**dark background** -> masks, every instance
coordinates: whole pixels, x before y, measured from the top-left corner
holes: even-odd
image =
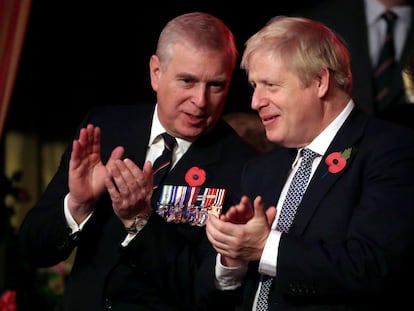
[[[148,67],[149,58],[154,53],[159,33],[167,21],[179,14],[192,11],[204,11],[213,14],[222,19],[234,32],[240,55],[248,37],[258,30],[273,16],[290,13],[319,1],[308,1],[304,4],[299,1],[292,0],[287,2],[277,1],[262,3],[255,1],[237,5],[219,1],[178,1],[165,4],[134,1],[93,2],[89,1],[33,1],[24,45],[6,125],[6,130],[18,130],[37,134],[40,138],[49,140],[70,138],[82,118],[92,106],[101,105],[155,101],[155,95],[150,87]],[[249,110],[250,92],[244,72],[237,68],[233,79],[224,113]]]

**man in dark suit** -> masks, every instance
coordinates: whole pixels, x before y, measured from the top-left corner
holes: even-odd
[[[38,267],[52,266],[66,259],[76,249],[76,255],[59,310],[75,311],[88,310],[232,310],[233,291],[220,291],[215,287],[214,266],[216,253],[205,235],[205,227],[187,214],[173,222],[168,221],[159,204],[164,198],[164,185],[171,185],[182,194],[167,199],[178,199],[177,204],[171,204],[171,208],[214,209],[223,208],[239,190],[240,173],[243,163],[255,153],[220,117],[237,57],[233,34],[222,21],[208,14],[196,12],[177,16],[167,24],[160,35],[156,52],[149,62],[151,85],[157,95],[157,104],[101,107],[91,112],[80,125],[76,138],[63,155],[59,168],[39,202],[29,211],[22,224],[19,235],[25,258]],[[165,149],[172,151],[171,169],[159,186],[154,185],[153,164],[168,142],[159,135],[166,132],[175,139],[176,144]],[[195,204],[191,204],[188,194],[196,193]]]
[[[414,49],[414,4],[412,0],[350,0],[346,1],[336,0],[329,0],[318,3],[294,14],[314,19],[322,22],[342,36],[347,43],[351,56],[351,66],[354,78],[352,95],[357,105],[369,114],[409,126],[414,127],[414,104],[406,97],[406,88],[403,82],[402,74],[407,65],[408,58]],[[380,107],[376,108],[374,80],[374,71],[378,63],[381,48],[384,43],[386,24],[380,15],[389,8],[397,16],[392,37],[395,48],[396,69],[393,73],[390,84],[390,90]],[[412,122],[407,122],[407,114],[413,118]]]
[[[348,50],[334,32],[320,23],[304,18],[276,17],[247,41],[241,64],[248,74],[248,78],[254,89],[251,106],[260,114],[268,139],[280,145],[275,150],[260,155],[245,166],[242,178],[243,197],[240,202],[219,218],[209,217],[206,228],[209,239],[220,254],[217,259],[216,276],[223,289],[230,283],[234,286],[245,278],[244,310],[401,310],[411,301],[414,252],[414,130],[367,116],[353,101],[351,95],[352,77]],[[303,166],[308,154],[312,155],[307,166]],[[257,295],[266,289],[270,291],[265,296]]]

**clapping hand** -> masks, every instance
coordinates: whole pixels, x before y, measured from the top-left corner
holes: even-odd
[[[233,206],[224,214],[220,218],[210,215],[206,226],[206,230],[208,238],[217,252],[222,255],[223,264],[231,266],[240,266],[248,261],[260,259],[267,238],[271,229],[271,225],[276,215],[276,208],[273,206],[265,210],[261,196],[256,197],[254,201],[254,207],[251,206],[250,200],[247,196],[243,196],[238,205]]]
[[[101,135],[101,131],[99,127],[90,124],[80,130],[79,138],[73,141],[71,156],[69,164],[69,188],[68,207],[75,221],[79,224],[94,210],[95,203],[105,191],[104,179],[108,175],[108,171],[106,167],[102,162],[100,153],[101,149],[100,141]],[[123,147],[116,147],[113,151],[107,163],[107,165],[121,158],[124,151]]]

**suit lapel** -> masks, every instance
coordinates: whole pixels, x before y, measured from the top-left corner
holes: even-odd
[[[272,158],[266,167],[271,170],[275,163],[278,163],[278,168],[280,164],[280,169],[277,173],[271,174],[265,174],[265,176],[269,176],[268,180],[264,180],[263,184],[268,185],[272,185],[272,187],[265,187],[262,189],[263,193],[257,193],[263,196],[262,197],[266,207],[273,205],[276,206],[278,202],[281,193],[286,181],[286,176],[288,176],[290,170],[295,159],[297,154],[297,148],[290,149],[286,149],[286,152],[277,153],[279,158],[277,159]]]
[[[320,163],[311,180],[297,211],[294,221],[290,229],[290,232],[298,235],[302,234],[315,211],[320,203],[333,185],[349,170],[358,151],[358,142],[362,135],[367,121],[366,117],[355,108],[354,110],[337,134],[328,149],[326,153],[322,158]],[[340,171],[336,173],[330,173],[328,170],[328,166],[325,162],[327,156],[334,152],[342,152],[348,148],[352,148],[351,153],[344,168]]]
[[[140,105],[135,105],[136,109],[133,113],[131,107],[128,117],[137,121],[132,122],[124,129],[124,133],[121,134],[125,142],[122,144],[125,148],[125,150],[123,158],[129,158],[135,162],[141,169],[144,165],[149,141],[153,114],[154,113],[155,105],[151,105],[139,104]]]

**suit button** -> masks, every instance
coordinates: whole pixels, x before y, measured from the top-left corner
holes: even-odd
[[[105,307],[107,310],[111,310],[113,306],[112,303],[112,301],[111,300],[107,298],[106,300],[105,298]]]

